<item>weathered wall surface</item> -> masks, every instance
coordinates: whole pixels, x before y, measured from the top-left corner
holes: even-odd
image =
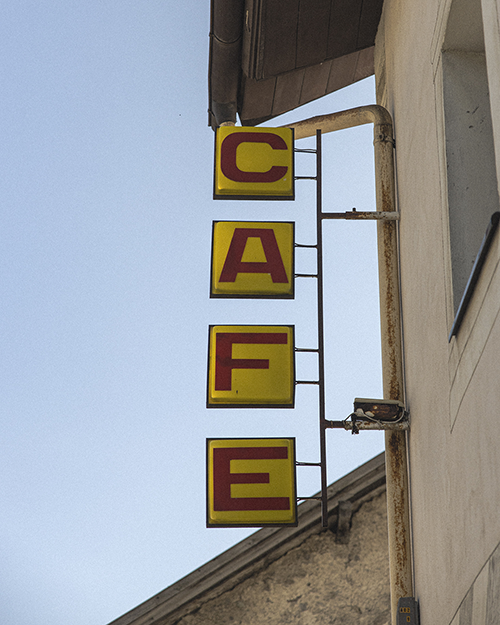
[[[483,55],[478,39],[486,55],[497,177],[500,181],[500,107],[499,103],[500,41],[500,0],[386,0],[376,42],[376,72],[378,100],[394,116],[398,201],[401,216],[400,227],[401,287],[404,330],[406,401],[412,415],[409,443],[415,594],[420,603],[421,625],[449,624],[461,610],[460,623],[470,623],[465,601],[472,587],[479,598],[476,582],[500,541],[500,433],[496,406],[500,405],[499,365],[500,341],[500,237],[498,231],[458,334],[447,340],[454,320],[452,253],[450,249],[450,227],[449,166],[447,157],[450,135],[446,112],[446,77],[443,56],[448,50]],[[471,123],[463,129],[464,138],[480,121],[475,107],[464,107]],[[466,139],[457,138],[455,147],[471,159]],[[452,9],[463,18],[459,26],[449,22]],[[467,202],[472,221],[477,218],[476,201]],[[474,615],[473,625],[491,622]],[[500,614],[500,597],[496,598],[495,614]],[[490,210],[497,210],[493,201]]]
[[[353,514],[348,544],[339,544],[334,534],[328,530],[310,537],[306,541],[237,586],[219,597],[204,604],[196,613],[188,615],[178,621],[178,625],[318,625],[387,625],[390,621],[390,608],[387,542],[386,501],[384,493],[364,504]]]

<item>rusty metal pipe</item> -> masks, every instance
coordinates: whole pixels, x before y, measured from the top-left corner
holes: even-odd
[[[397,221],[400,217],[398,212],[369,211],[345,211],[347,212],[333,213],[322,213],[322,219],[332,219],[339,220],[337,219],[352,220],[390,220]]]
[[[392,624],[396,625],[397,603],[399,598],[413,595],[411,555],[407,453],[406,435],[404,431],[386,431],[385,435],[389,546]],[[383,381],[384,398],[404,401],[398,256],[397,245],[397,221],[379,220],[377,226],[379,269]],[[374,124],[374,143],[376,194],[376,211],[395,213],[394,143],[391,117],[388,111],[379,105],[369,105],[313,118],[286,125],[295,129],[295,137],[298,139],[314,135],[319,128],[324,133],[370,123]]]
[[[378,430],[393,431],[398,431],[407,430],[409,427],[409,422],[405,420],[398,422],[380,422],[360,421],[356,421],[356,427],[359,431],[364,430],[370,430],[374,431]],[[352,431],[353,427],[352,421],[346,420],[339,421],[325,421],[325,429],[343,429],[348,431]]]

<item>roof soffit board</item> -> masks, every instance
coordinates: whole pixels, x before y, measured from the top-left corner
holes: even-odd
[[[331,11],[327,55],[331,59],[338,58],[357,51],[358,27],[361,17],[361,13],[363,4],[363,0],[335,0],[332,4]]]
[[[331,8],[332,4],[330,0],[314,0],[313,7],[308,3],[302,2],[299,7],[298,24],[296,33],[297,44],[296,67],[305,67],[322,63],[327,57],[327,50]]]
[[[366,78],[374,73],[374,46],[364,50],[313,66],[291,72],[261,81],[253,80],[243,76],[242,81],[238,111],[242,126],[255,126],[271,119],[284,112],[288,112],[300,106]],[[289,92],[289,99],[285,97]]]
[[[383,0],[306,0],[246,0],[245,9],[245,27],[243,33],[243,72],[247,77],[259,80],[316,64],[356,52],[373,45],[381,13]]]

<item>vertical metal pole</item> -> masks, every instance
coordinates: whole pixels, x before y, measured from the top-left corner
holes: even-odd
[[[410,509],[408,479],[407,431],[385,431],[386,482],[388,511],[389,562],[390,568],[392,625],[397,625],[397,605],[399,598],[413,596],[413,586],[410,526]],[[404,390],[399,281],[397,222],[377,222],[377,229],[379,264],[379,280],[384,398],[404,401]],[[383,122],[374,125],[375,168],[379,174],[376,178],[377,210],[386,211],[395,209],[394,165],[392,133],[392,124]]]
[[[321,129],[316,129],[316,185],[317,189],[316,198],[317,244],[317,303],[318,325],[319,389],[319,417],[320,441],[321,487],[322,527],[328,527],[327,477],[325,413],[325,396],[324,333],[323,296],[323,281],[322,226],[322,161],[321,138]]]

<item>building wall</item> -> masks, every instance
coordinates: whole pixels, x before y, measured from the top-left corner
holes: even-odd
[[[251,625],[263,623],[275,624],[326,625],[339,624],[388,625],[390,617],[384,454],[380,454],[327,487],[328,514],[328,528],[323,528],[321,509],[316,500],[310,499],[298,504],[298,526],[263,527],[207,563],[113,621],[110,625]]]
[[[346,544],[339,544],[333,531],[326,531],[312,536],[271,564],[218,597],[203,604],[199,610],[180,619],[176,625],[301,625],[388,625],[390,621],[390,608],[387,542],[386,499],[383,493],[366,503],[353,515],[351,529],[346,539]]]
[[[500,348],[500,239],[498,231],[458,335],[448,340],[455,316],[453,280],[457,289],[456,249],[450,241],[450,224],[466,235],[480,224],[480,231],[485,231],[484,216],[498,210],[498,181],[500,177],[500,0],[462,0],[448,0],[386,0],[376,42],[377,99],[394,117],[398,203],[401,214],[400,228],[401,290],[403,314],[406,402],[411,414],[409,452],[415,595],[419,601],[422,625],[499,623],[500,606],[498,554],[500,539],[500,430],[497,425],[500,408],[499,358]],[[468,121],[453,134],[453,124],[460,123],[450,114],[446,52],[478,62],[486,60],[490,113],[485,110],[484,101],[478,102],[478,108],[463,105],[462,115]],[[492,171],[474,192],[469,188],[484,174],[485,166],[477,164],[486,158]],[[468,174],[473,181],[454,196],[454,179],[460,185]],[[449,150],[458,150],[461,160],[458,166],[453,163]],[[485,157],[488,140],[492,144],[491,155]],[[470,133],[485,133],[472,142]],[[456,222],[453,212],[458,205],[459,218]],[[477,41],[484,41],[483,50],[478,49]],[[465,87],[472,82],[463,74]],[[457,177],[457,166],[465,168]],[[486,129],[490,115],[491,129]]]

